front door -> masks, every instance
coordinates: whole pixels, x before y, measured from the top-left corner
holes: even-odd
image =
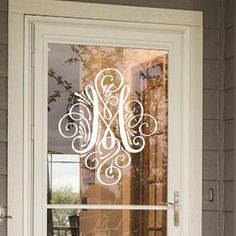
[[[186,181],[183,177],[188,165],[183,165],[184,129],[183,118],[185,101],[183,99],[184,86],[183,77],[183,42],[182,34],[165,30],[152,25],[82,20],[75,23],[64,23],[48,21],[31,22],[32,28],[31,46],[33,66],[32,74],[32,114],[34,137],[33,161],[34,211],[33,230],[35,236],[47,235],[52,236],[168,236],[180,236],[188,213],[183,208],[182,194],[184,194]]]

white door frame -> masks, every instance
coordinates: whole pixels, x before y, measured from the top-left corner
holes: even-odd
[[[174,32],[172,26],[161,25],[130,23],[80,19],[67,21],[65,18],[59,18],[55,21],[54,17],[44,17],[26,16],[26,29],[33,27],[28,27],[29,23],[34,27],[33,31],[35,42],[33,49],[35,55],[34,76],[34,86],[35,90],[33,95],[34,99],[34,112],[34,119],[31,123],[34,127],[34,186],[36,186],[34,200],[37,204],[34,205],[35,217],[35,235],[46,235],[46,229],[47,189],[47,160],[41,158],[47,156],[47,139],[48,135],[47,120],[47,85],[48,64],[47,60],[48,56],[48,43],[63,43],[63,44],[114,46],[129,48],[139,48],[163,50],[168,51],[168,123],[168,202],[174,202],[174,191],[180,192],[180,199],[185,187],[181,185],[181,180],[182,156],[181,138],[183,133],[181,128],[184,115],[182,111],[182,68],[182,46],[184,42],[182,34],[186,29],[182,26],[174,26]],[[65,205],[52,206],[59,208],[74,208],[74,207],[87,209],[89,207],[95,209],[127,209],[132,210],[136,209],[145,210],[168,210],[168,235],[182,236],[183,215],[185,212],[182,206],[180,211],[181,219],[179,227],[174,227],[174,216],[173,207],[162,206],[144,205],[76,205],[69,206]],[[28,64],[30,64],[26,56],[25,65],[25,72],[31,71]],[[26,124],[25,130],[30,129],[30,124]],[[29,45],[33,41],[30,36]],[[31,51],[28,45],[25,49]],[[33,81],[30,76],[27,81]],[[29,90],[28,94],[32,94]],[[26,51],[26,54],[31,54]]]
[[[33,236],[29,222],[33,223],[32,192],[33,182],[32,177],[32,164],[31,160],[32,152],[32,130],[29,125],[32,118],[30,96],[31,98],[31,76],[27,67],[24,67],[24,63],[27,64],[32,60],[31,55],[27,53],[29,34],[31,17],[25,17],[25,15],[34,14],[38,15],[63,16],[78,18],[90,18],[100,20],[104,20],[104,22],[113,21],[113,24],[127,24],[123,21],[138,23],[144,27],[152,25],[160,29],[167,30],[178,33],[181,32],[183,41],[183,50],[182,87],[183,91],[182,96],[182,113],[184,114],[182,122],[183,135],[181,147],[182,151],[182,165],[183,169],[181,178],[184,185],[181,202],[184,215],[181,219],[183,222],[183,234],[180,236],[201,236],[202,188],[202,71],[202,16],[200,12],[130,7],[56,1],[48,0],[11,0],[9,7],[9,85],[8,132],[8,214],[13,216],[12,220],[8,222],[8,236],[12,236],[16,234],[20,236]],[[73,24],[77,19],[63,19],[65,22]],[[37,21],[45,21],[45,17],[38,17]],[[50,18],[51,20],[60,22],[60,18]],[[137,14],[129,14],[134,11]]]

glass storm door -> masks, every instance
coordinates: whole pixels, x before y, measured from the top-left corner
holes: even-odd
[[[120,205],[120,209],[48,209],[48,231],[50,235],[156,235],[165,236],[167,228],[167,211],[121,209],[123,205],[161,205],[167,202],[168,129],[168,52],[164,50],[156,50],[88,45],[74,45],[49,43],[48,50],[48,204],[61,204],[110,205]]]
[[[34,169],[35,235],[62,236],[180,236],[181,223],[180,188],[180,102],[181,92],[179,88],[181,46],[179,37],[156,32],[136,31],[111,28],[107,28],[102,25],[85,27],[82,22],[70,30],[65,26],[43,24],[35,27],[35,75],[34,118],[35,122]],[[170,47],[167,41],[169,37],[176,43]],[[48,37],[41,37],[42,29],[47,31]]]

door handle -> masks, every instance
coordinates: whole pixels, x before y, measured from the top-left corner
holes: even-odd
[[[176,191],[174,193],[174,226],[177,227],[179,226],[179,212],[180,204],[179,197],[179,193],[180,192]]]
[[[176,191],[174,193],[174,202],[172,203],[173,202],[162,203],[162,205],[164,205],[168,207],[171,206],[174,208],[174,226],[177,227],[179,226],[179,212],[180,204],[179,197],[179,193],[180,192]]]

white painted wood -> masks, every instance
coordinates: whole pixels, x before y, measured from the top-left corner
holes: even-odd
[[[183,60],[186,62],[183,69],[183,77],[182,81],[183,85],[182,101],[183,107],[183,135],[182,148],[183,152],[182,156],[183,160],[182,165],[182,173],[183,177],[182,188],[182,201],[184,210],[181,218],[183,222],[184,228],[188,228],[188,235],[202,235],[202,156],[202,110],[203,106],[202,95],[203,90],[202,71],[202,60],[203,56],[202,43],[202,28],[198,27],[189,27],[184,36],[184,49]]]
[[[189,25],[202,26],[202,12],[194,11],[162,9],[158,9],[142,7],[121,6],[117,6],[105,4],[100,4],[62,1],[48,0],[9,0],[9,13],[14,13],[29,14],[44,15],[66,17],[72,17],[76,18],[108,20],[116,21],[131,22],[155,23],[162,24],[185,25]]]
[[[24,35],[25,39],[24,46],[25,49],[24,54],[24,61],[25,65],[29,65],[27,68],[24,66],[24,117],[23,125],[24,133],[24,138],[23,142],[24,154],[23,168],[24,176],[24,188],[23,192],[24,196],[24,210],[23,215],[24,213],[24,221],[26,222],[23,226],[23,231],[25,235],[33,235],[33,193],[32,189],[34,188],[33,183],[33,149],[34,141],[32,135],[33,120],[34,116],[33,111],[33,103],[34,99],[32,95],[34,92],[34,68],[32,65],[32,55],[34,52],[34,36],[33,38],[34,31],[34,27],[30,24],[25,24],[26,29]]]
[[[133,35],[126,31],[126,39],[115,32],[121,31],[125,28],[130,30],[135,27],[149,35],[150,42],[140,42],[139,47],[155,48],[158,43],[158,48],[169,48],[174,57],[181,56],[182,73],[179,77],[181,83],[171,87],[175,89],[181,86],[182,97],[181,104],[182,119],[174,121],[182,127],[182,140],[179,147],[181,163],[175,163],[173,158],[169,167],[169,173],[178,166],[182,184],[174,186],[170,191],[178,187],[181,193],[181,236],[201,236],[201,191],[202,119],[202,24],[201,13],[197,12],[144,8],[114,6],[82,3],[72,3],[48,0],[10,0],[9,9],[10,13],[9,38],[10,53],[9,60],[9,125],[9,135],[8,158],[9,174],[8,203],[9,214],[13,216],[13,220],[8,223],[8,236],[28,236],[47,235],[40,225],[46,225],[45,215],[47,206],[45,201],[46,191],[41,193],[36,187],[36,195],[41,196],[41,200],[37,199],[35,213],[37,218],[36,210],[46,209],[37,220],[37,232],[33,233],[31,229],[33,216],[32,201],[32,179],[32,173],[31,124],[32,118],[29,114],[33,110],[30,102],[32,87],[31,81],[32,71],[29,67],[31,44],[29,23],[34,21],[38,26],[36,34],[41,34],[41,38],[37,39],[37,45],[42,45],[36,50],[43,60],[37,59],[37,65],[44,69],[41,79],[47,76],[47,71],[42,62],[46,60],[45,44],[44,40],[56,42],[81,43],[84,39],[79,37],[76,31],[76,24],[86,24],[86,28],[90,29],[96,23],[100,27],[109,24],[113,39],[113,45],[110,39],[101,39],[102,33],[97,31],[97,38],[101,45],[112,45],[129,46]],[[104,21],[88,21],[84,19],[77,20],[70,18],[26,17],[25,54],[23,50],[23,15],[31,14],[99,19]],[[40,125],[45,126],[45,114],[38,112],[35,120]],[[38,141],[36,150],[40,152],[40,147],[45,147],[46,139]],[[35,180],[39,186],[46,186],[45,172],[44,178]],[[169,143],[171,156],[178,143]],[[47,86],[44,81],[38,81],[37,87],[41,88]],[[43,130],[37,129],[35,133],[36,137],[44,135]],[[87,35],[88,40],[84,43],[92,43],[96,41]],[[177,103],[173,110],[180,106],[174,96],[171,101]],[[162,32],[155,41],[154,32]],[[40,165],[46,170],[46,163],[35,162]],[[23,79],[23,60],[25,56],[25,71]],[[170,36],[168,41],[163,36],[166,32]],[[37,98],[33,105],[42,104]],[[175,47],[181,39],[181,47]],[[176,62],[169,65],[175,68]],[[47,33],[43,39],[42,32]],[[175,126],[170,123],[170,129]],[[130,15],[130,11],[137,13]],[[54,24],[53,29],[49,24]],[[46,100],[42,102],[46,106]],[[173,231],[173,235],[179,235]],[[14,184],[17,179],[18,185]],[[23,94],[23,83],[25,92]],[[170,174],[169,178],[174,178]]]
[[[109,204],[111,205],[99,204],[87,204],[89,205],[81,204],[49,204],[51,205],[47,205],[47,209],[93,209],[98,210],[102,209],[117,210],[156,210],[165,211],[172,207],[173,206],[157,205],[117,205]]]
[[[19,14],[15,15],[9,15],[9,58],[8,56],[9,63],[8,95],[8,166],[8,215],[13,216],[13,219],[8,221],[8,235],[27,236],[23,232],[24,219],[23,218],[23,207],[27,208],[29,206],[24,206],[23,201],[23,183],[24,185],[23,176],[23,136],[24,138],[23,122],[24,118],[23,113],[24,112],[23,105],[24,94],[23,91],[24,82],[23,71],[23,60],[24,50],[23,52],[24,44],[23,38],[24,28],[24,16]]]

